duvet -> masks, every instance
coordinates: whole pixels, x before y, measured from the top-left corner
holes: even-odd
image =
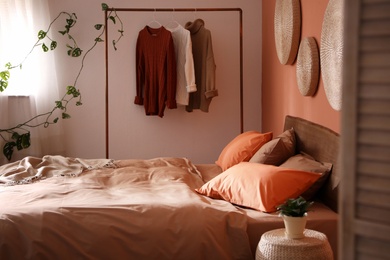
[[[231,204],[199,195],[195,190],[204,184],[201,174],[191,162],[184,158],[159,158],[148,160],[80,160],[54,156],[41,158],[26,158],[21,161],[0,167],[0,259],[253,259],[248,239],[246,214]]]

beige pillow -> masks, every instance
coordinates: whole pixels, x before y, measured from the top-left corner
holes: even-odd
[[[294,156],[290,158],[279,166],[282,167],[316,173],[320,176],[318,180],[308,189],[301,195],[307,200],[311,200],[326,181],[332,168],[332,163],[324,163],[317,161],[309,155],[302,153]]]
[[[287,130],[274,139],[270,141],[261,147],[252,157],[249,161],[251,162],[258,163],[273,165],[277,166],[281,164],[286,160],[295,154],[295,144],[296,146],[295,132],[293,128]]]

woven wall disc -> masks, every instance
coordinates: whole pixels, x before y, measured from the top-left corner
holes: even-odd
[[[274,23],[275,44],[276,46],[277,55],[281,64],[292,64],[295,60],[297,53],[299,44],[301,24],[301,19],[300,0],[276,0]]]
[[[314,95],[317,90],[319,79],[320,62],[319,59],[319,52],[317,44],[315,38],[311,37],[306,37],[301,41],[299,49],[297,58],[297,62],[296,73],[298,86],[300,93],[304,96],[310,96]]]
[[[344,1],[336,0],[330,0],[326,9],[322,26],[321,40],[320,55],[320,59],[322,75],[325,91],[328,101],[333,109],[340,111],[342,103],[342,85],[343,63],[343,47],[344,29],[343,25],[344,17]]]

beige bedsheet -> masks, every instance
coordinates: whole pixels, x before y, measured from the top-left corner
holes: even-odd
[[[30,184],[8,186],[0,185],[0,259],[252,259],[254,255],[251,251],[247,233],[247,216],[243,211],[224,201],[213,200],[198,194],[193,190],[204,183],[196,168],[185,158],[157,158],[150,160],[124,160],[115,162],[115,168],[99,167],[92,169],[85,169],[75,177],[71,175],[54,175]],[[5,172],[0,168],[0,175]],[[12,179],[8,173],[7,180]]]

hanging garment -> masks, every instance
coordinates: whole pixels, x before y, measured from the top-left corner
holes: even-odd
[[[193,57],[192,50],[192,45],[190,32],[179,24],[174,28],[168,28],[172,35],[175,49],[177,68],[177,79],[176,100],[177,104],[184,105],[189,105],[189,93],[194,92],[197,90],[195,82],[195,74]]]
[[[177,107],[175,96],[176,96],[176,85],[177,79],[175,54],[173,40],[170,32],[163,27],[157,28],[152,28],[147,26],[139,32],[136,47],[136,95],[134,103],[140,105],[144,105],[146,115],[157,115],[163,118],[165,107],[172,109]]]
[[[218,96],[218,92],[216,88],[215,79],[215,74],[216,68],[213,51],[212,44],[211,34],[209,30],[205,28],[203,20],[198,19],[193,22],[186,22],[185,28],[190,31],[191,35],[193,55],[195,70],[195,82],[197,87],[197,91],[190,94],[189,103],[186,109],[189,113],[195,109],[199,109],[204,112],[208,112],[212,98]]]

